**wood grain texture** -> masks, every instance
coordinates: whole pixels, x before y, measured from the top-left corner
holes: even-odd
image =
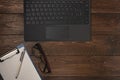
[[[0,36],[0,45],[1,43],[0,48],[0,55],[3,55],[8,51],[14,48],[19,44],[23,42],[23,37],[21,36],[17,36],[19,35],[12,37],[14,36],[5,35],[7,36]]]
[[[52,73],[47,74],[45,75],[46,77],[49,76],[59,76],[63,77],[67,76],[86,77],[99,77],[97,76],[105,77],[109,76],[111,77],[115,77],[120,76],[119,74],[120,70],[119,65],[120,67],[120,61],[119,63],[120,57],[120,56],[47,56],[51,67],[52,69]],[[36,60],[35,58],[34,60]],[[39,63],[39,60],[38,61]],[[37,61],[36,62],[37,64]],[[40,66],[40,63],[39,64]],[[65,72],[62,72],[63,71]]]
[[[0,0],[0,13],[23,13],[24,12],[23,5],[23,1],[25,0]]]
[[[91,55],[99,56],[102,55],[100,56],[107,55],[120,55],[120,42],[119,40],[120,38],[116,37],[111,38],[102,36],[93,36],[93,40],[89,42],[68,42],[70,41],[66,42],[53,42],[55,41],[48,42],[39,42],[42,44],[43,48],[47,55],[67,55],[65,56],[70,55],[82,55],[80,56]],[[24,41],[24,36],[22,35],[1,35],[0,38],[0,44],[3,44],[0,47],[0,51],[1,51],[0,53],[2,54],[7,51],[10,50],[10,49],[15,47],[21,43],[25,42]],[[27,42],[25,43],[28,48],[29,51],[33,45],[36,43],[34,42]]]
[[[0,13],[23,13],[24,12],[23,8],[23,4],[16,4],[18,3],[12,4],[8,4],[2,3],[4,4],[0,4]]]
[[[0,28],[1,26],[0,30],[0,34],[4,34],[2,35],[7,34],[19,34],[17,35],[22,34],[24,34],[24,21],[23,14],[0,14]]]
[[[88,78],[88,76],[91,77],[95,77],[102,76],[100,77],[112,76],[110,77],[114,76],[112,77],[120,76],[120,64],[119,59],[120,61],[120,56],[48,56],[48,58],[50,65],[52,69],[52,73],[47,75],[48,76],[82,76],[80,77],[84,76],[83,77],[87,76]],[[63,71],[65,72],[62,72]]]
[[[120,55],[120,5],[120,0],[91,0],[91,18],[92,40],[88,42],[68,42],[70,41],[64,42],[40,42],[43,48],[46,53],[52,69],[52,73],[50,74],[45,74],[47,80],[120,80]],[[19,44],[24,42],[24,18],[23,13],[24,13],[23,8],[23,0],[0,0],[0,51],[0,55],[2,55],[9,50],[13,49],[14,48]],[[27,46],[29,53],[31,48],[35,43],[36,42],[25,42],[25,45]]]
[[[9,4],[22,3],[23,3],[24,0],[0,0],[0,3],[3,4],[4,3]]]
[[[78,77],[74,76],[69,77],[67,76],[55,76],[53,77],[49,76],[51,77],[46,77],[46,80],[120,80],[120,77],[86,77],[76,76]]]
[[[92,13],[120,13],[120,3],[119,5],[120,1],[120,0],[91,0],[92,4],[91,3],[92,9]]]
[[[92,31],[93,35],[96,34],[96,35],[105,34],[111,35],[114,34],[120,34],[120,26],[119,28],[120,24],[120,14],[104,14],[96,13],[98,14],[93,14],[91,18],[92,20]]]

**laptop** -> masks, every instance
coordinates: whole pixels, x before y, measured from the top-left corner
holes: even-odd
[[[90,28],[90,0],[24,0],[24,40],[27,41],[88,41],[91,39]]]

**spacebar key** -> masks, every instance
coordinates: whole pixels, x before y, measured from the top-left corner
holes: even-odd
[[[61,21],[46,21],[43,23],[47,24],[51,24],[55,25],[59,24],[63,24],[63,22]]]

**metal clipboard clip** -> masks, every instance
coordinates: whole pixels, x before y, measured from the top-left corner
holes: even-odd
[[[17,45],[17,48],[13,49],[13,50],[6,53],[7,54],[3,56],[3,57],[10,53],[11,52],[15,50],[17,50],[17,52],[16,53],[4,58],[3,60],[1,57],[0,62],[3,62],[11,58],[20,53],[20,50],[18,50],[22,47],[24,47],[23,43],[22,45],[21,43],[18,47]]]

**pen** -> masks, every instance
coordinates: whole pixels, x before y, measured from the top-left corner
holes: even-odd
[[[19,67],[18,72],[16,76],[16,80],[17,79],[20,73],[23,61],[25,53],[25,49],[21,54],[20,58],[20,62],[21,62]]]

